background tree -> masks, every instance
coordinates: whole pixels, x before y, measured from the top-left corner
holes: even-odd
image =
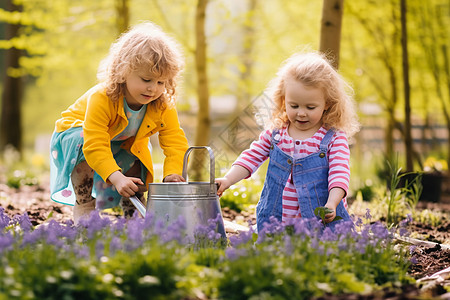
[[[347,28],[353,28],[346,37],[346,44],[350,46],[352,58],[346,61],[355,63],[359,76],[353,80],[359,99],[367,101],[364,97],[369,99],[373,97],[368,95],[375,95],[375,103],[380,104],[386,114],[386,123],[384,139],[385,150],[384,154],[387,161],[392,161],[395,156],[394,145],[394,137],[395,129],[403,130],[398,119],[396,110],[399,102],[399,79],[400,67],[397,63],[400,59],[400,21],[397,2],[392,0],[381,4],[375,1],[369,2],[364,6],[351,2],[347,2],[348,19]],[[369,91],[368,87],[372,87],[373,91]],[[356,19],[356,23],[351,22]],[[363,30],[360,34],[359,29]]]
[[[2,102],[0,129],[0,152],[4,150],[6,146],[10,145],[21,153],[22,149],[22,134],[21,107],[23,92],[23,80],[22,75],[19,70],[19,60],[22,55],[22,49],[16,45],[11,45],[5,52],[4,66],[2,72],[3,83]],[[6,0],[6,10],[10,12],[10,16],[15,14],[17,17],[11,18],[10,22],[7,23],[5,36],[6,40],[12,40],[18,37],[21,26],[21,15],[22,7],[20,4],[16,5],[13,0]]]
[[[63,110],[96,82],[95,74],[99,62],[106,54],[111,43],[126,26],[118,24],[122,15],[131,25],[146,19],[156,23],[180,42],[185,49],[186,65],[177,101],[182,123],[191,145],[197,144],[197,130],[203,135],[205,127],[196,129],[197,117],[206,110],[200,107],[196,64],[197,44],[195,26],[198,0],[97,0],[60,0],[56,2],[29,0],[20,0],[23,6],[22,28],[17,39],[0,41],[0,48],[9,49],[14,45],[25,50],[15,74],[27,74],[22,105],[23,141],[25,149],[33,149],[35,136],[51,134],[55,121]],[[205,19],[206,71],[209,101],[210,133],[206,144],[215,143],[216,149],[223,152],[227,150],[218,138],[233,120],[245,113],[254,122],[255,117],[248,108],[264,91],[268,83],[274,76],[282,61],[296,51],[315,50],[320,45],[322,12],[325,7],[307,0],[239,1],[216,0],[208,2],[207,18]],[[339,70],[354,86],[355,98],[361,105],[361,120],[364,125],[385,128],[385,134],[380,133],[387,154],[392,155],[398,150],[403,159],[404,147],[397,144],[399,138],[403,139],[405,114],[401,70],[401,29],[399,0],[345,1],[345,16],[342,20],[342,37],[339,47]],[[449,109],[448,49],[449,5],[448,0],[408,0],[408,59],[410,63],[411,122],[413,126],[424,119],[431,125],[450,124]],[[425,154],[448,158],[449,149],[443,151],[442,140],[442,128],[435,139],[440,144],[427,146],[428,152],[415,153],[414,159]],[[368,161],[383,159],[377,148],[360,152],[372,156],[352,165],[366,169]],[[246,142],[250,143],[261,131],[255,124],[248,124]],[[380,104],[381,112],[366,114],[365,104]],[[0,20],[7,24],[11,21],[10,16],[0,9]],[[363,143],[355,143],[353,148],[366,147]],[[413,137],[418,138],[417,131],[414,126]],[[129,13],[118,13],[122,10],[127,7]],[[231,103],[226,111],[222,105]],[[229,161],[234,161],[233,154],[229,156]],[[245,144],[238,140],[240,147]],[[363,133],[357,137],[368,136]]]
[[[320,40],[320,45],[319,50],[324,53],[332,59],[333,66],[337,69],[339,68],[339,56],[341,36],[341,28],[344,5],[344,0],[324,0],[323,4],[321,25]]]
[[[404,137],[406,156],[406,171],[409,172],[413,171],[413,156],[412,154],[413,148],[411,130],[411,113],[410,92],[409,69],[408,45],[407,22],[407,5],[406,0],[400,0],[401,26],[401,34],[402,56],[403,83],[404,89],[404,94],[405,126],[405,132]]]
[[[441,107],[443,116],[446,124],[447,132],[450,132],[450,75],[449,57],[450,41],[448,29],[450,25],[450,3],[443,0],[433,1],[413,1],[409,7],[410,14],[416,21],[413,28],[415,35],[415,39],[421,55],[412,62],[419,68],[418,77],[420,83],[420,92],[424,104],[423,109],[427,127],[429,127],[431,120],[436,120],[436,115],[435,110],[430,110],[428,107],[433,98],[436,97]],[[450,143],[447,143],[446,153],[450,153]],[[450,154],[447,158],[447,163],[450,167]]]
[[[198,0],[197,5],[195,19],[196,48],[195,55],[195,62],[197,81],[198,113],[195,140],[195,146],[204,146],[209,145],[211,125],[209,103],[209,89],[207,67],[207,46],[205,30],[206,9],[208,4],[208,0]],[[204,170],[204,164],[206,156],[204,151],[200,152],[196,150],[192,155],[192,161],[195,163],[191,163],[193,174],[193,179],[199,180],[202,170]]]
[[[130,17],[129,4],[129,0],[115,0],[117,19],[117,26],[119,34],[127,30],[130,25]]]

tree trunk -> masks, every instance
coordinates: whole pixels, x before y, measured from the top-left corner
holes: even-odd
[[[401,34],[402,56],[403,81],[404,83],[404,97],[405,129],[405,133],[404,137],[406,157],[406,171],[409,172],[413,171],[413,156],[412,154],[413,150],[411,130],[411,118],[410,95],[409,68],[408,56],[407,23],[407,7],[406,0],[400,0],[401,11]]]
[[[4,151],[6,146],[12,146],[21,153],[22,149],[22,137],[21,114],[21,104],[23,92],[23,84],[22,77],[15,77],[10,74],[9,70],[19,67],[19,60],[22,51],[15,48],[10,48],[5,51],[4,69],[2,71],[3,82],[2,103],[0,130],[0,152]],[[5,37],[7,41],[18,35],[20,28],[20,24],[6,24]],[[6,0],[6,9],[9,11],[22,11],[22,5],[15,5],[12,0]]]
[[[198,0],[196,11],[195,28],[196,40],[195,63],[197,76],[197,92],[199,108],[198,112],[197,121],[195,141],[195,146],[205,146],[209,144],[210,136],[210,127],[211,123],[210,119],[208,78],[207,73],[207,50],[205,30],[206,8],[209,0]],[[191,173],[194,180],[200,180],[202,170],[205,170],[206,151],[194,151],[192,154],[192,163],[190,163],[192,171]]]
[[[334,67],[338,70],[339,64],[339,55],[341,35],[341,27],[342,21],[344,0],[324,0],[323,5],[321,26],[320,47],[320,52],[325,53],[332,61]]]
[[[448,98],[450,101],[450,66],[447,48],[446,45],[442,45],[441,49],[443,53],[444,61],[444,72],[446,87],[447,85]],[[442,96],[442,104],[446,121],[448,135],[447,150],[447,161],[449,167],[450,165],[450,115],[448,109],[448,108],[445,104],[445,102]]]
[[[227,129],[229,132],[228,136],[229,138],[227,145],[229,149],[238,152],[242,151],[242,145],[238,145],[239,141],[237,139],[238,132],[240,129],[240,122],[235,122],[235,120],[239,120],[242,116],[242,111],[250,104],[253,99],[249,98],[252,96],[252,75],[254,60],[252,54],[255,42],[255,27],[254,23],[255,15],[255,11],[258,0],[248,0],[248,10],[242,27],[243,35],[242,51],[240,55],[244,67],[240,74],[240,79],[237,84],[236,93],[237,102],[232,115],[229,119],[233,121]]]
[[[249,0],[247,17],[246,18],[243,29],[243,47],[242,60],[244,68],[240,75],[241,78],[240,87],[238,87],[238,102],[236,108],[236,113],[240,113],[242,111],[242,107],[239,106],[240,102],[246,105],[249,103],[250,91],[251,90],[249,87],[252,82],[252,72],[254,60],[252,54],[255,42],[255,31],[254,22],[256,5],[258,0]]]
[[[119,33],[120,34],[127,30],[129,26],[130,19],[129,6],[129,0],[117,0],[115,1],[116,7],[117,29]]]
[[[450,67],[448,46],[449,44],[448,31],[445,26],[443,20],[446,16],[445,13],[438,12],[436,18],[437,23],[443,38],[440,47],[444,63],[443,73],[444,81],[443,85],[447,92],[447,103],[450,103]],[[440,89],[438,86],[438,92],[441,96],[440,98],[442,103],[443,111],[446,122],[448,135],[447,150],[447,161],[449,167],[450,165],[450,113],[449,108],[446,103],[444,97],[445,92],[440,93]],[[436,74],[440,72],[434,72],[435,76],[439,76]],[[447,7],[448,12],[449,7]]]
[[[395,109],[398,97],[397,92],[397,79],[394,68],[392,65],[385,63],[389,73],[391,92],[391,100],[388,104],[388,109],[387,107],[388,115],[388,123],[387,130],[385,138],[386,144],[386,154],[388,161],[393,162],[394,158],[394,137],[393,133],[395,128],[396,121],[395,114]]]

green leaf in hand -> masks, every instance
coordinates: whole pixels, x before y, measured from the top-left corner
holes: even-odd
[[[322,219],[324,221],[326,213],[327,214],[333,212],[332,210],[326,207],[317,207],[314,211],[315,215]]]
[[[314,210],[314,214],[320,218],[322,219],[323,224],[325,224],[325,215],[333,212],[334,211],[326,207],[321,206],[323,207],[318,207]],[[333,219],[333,221],[331,222],[337,221],[344,218],[337,216]]]

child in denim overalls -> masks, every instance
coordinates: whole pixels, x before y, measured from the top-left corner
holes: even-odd
[[[215,180],[219,184],[218,193],[219,197],[227,188],[239,181],[250,176],[269,156],[270,160],[262,193],[256,209],[257,227],[259,232],[272,215],[281,222],[301,217],[312,218],[316,207],[324,206],[334,211],[325,216],[325,222],[330,223],[338,215],[345,221],[351,220],[346,208],[346,197],[349,184],[349,150],[347,138],[357,132],[359,127],[352,97],[346,90],[352,91],[323,55],[315,53],[298,54],[286,60],[269,87],[270,96],[275,106],[269,128],[261,133],[258,141],[253,142],[251,146],[241,154],[224,177]],[[333,229],[336,221],[328,225]]]

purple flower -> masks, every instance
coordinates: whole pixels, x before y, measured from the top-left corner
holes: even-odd
[[[88,259],[90,257],[89,252],[90,254],[89,248],[85,245],[81,245],[78,247],[74,247],[74,253],[76,257],[83,259]]]
[[[56,232],[48,231],[47,234],[46,238],[46,242],[47,244],[56,246],[57,248],[61,248],[64,244],[58,237],[56,234]]]
[[[222,235],[221,231],[223,227],[222,223],[223,223],[222,217],[220,213],[218,213],[215,219],[208,219],[207,224],[208,225],[201,224],[197,225],[194,230],[194,235],[197,244],[199,243],[203,243],[205,239],[211,241],[212,243],[216,243],[221,241],[223,236]]]
[[[356,233],[355,227],[353,221],[342,221],[344,222],[340,222],[335,225],[334,233],[337,235],[342,235],[347,236],[352,235],[355,233]]]
[[[331,247],[327,247],[326,252],[326,256],[330,256],[334,254],[335,252],[333,248]]]
[[[230,236],[229,239],[230,243],[232,247],[236,247],[243,244],[247,244],[250,241],[252,241],[254,231],[252,227],[250,227],[250,228],[248,231],[244,232],[239,232],[239,234],[237,235]]]
[[[304,237],[311,236],[311,232],[312,233],[307,224],[308,222],[306,219],[302,218],[301,219],[297,219],[299,220],[294,224],[294,227],[295,235],[302,236]]]
[[[276,217],[272,216],[269,217],[269,222],[263,224],[263,228],[261,231],[261,233],[270,234],[276,234],[280,233],[284,231],[284,228],[281,223]]]
[[[399,235],[403,237],[404,236],[409,236],[409,233],[407,229],[405,228],[400,228],[399,231]]]
[[[365,248],[369,242],[370,240],[370,229],[367,225],[366,227],[364,227],[360,234],[355,240],[357,247],[361,247]]]
[[[337,234],[336,234],[328,227],[326,227],[323,232],[321,238],[322,241],[333,241],[337,240]]]
[[[104,255],[104,251],[105,245],[103,241],[101,240],[97,240],[95,247],[95,252],[96,256],[98,259]]]
[[[159,218],[155,220],[155,222],[153,230],[154,234],[158,236],[162,236],[164,234],[165,230],[165,221]]]
[[[93,238],[95,234],[105,228],[110,227],[111,223],[111,221],[107,218],[102,218],[99,212],[95,210],[90,213],[90,214],[88,218],[82,218],[79,222],[79,226],[84,227],[87,229],[87,235],[89,239]]]
[[[42,231],[37,229],[31,232],[27,233],[23,235],[22,245],[25,246],[29,244],[31,245],[32,244],[36,243],[37,240],[42,237],[41,233]]]
[[[413,257],[412,256],[410,260],[411,264],[417,264],[418,262],[417,258],[414,256]]]
[[[125,227],[127,221],[126,218],[122,217],[120,217],[116,219],[114,223],[113,221],[112,228],[112,232],[116,232],[119,233],[123,231]]]
[[[410,223],[413,221],[412,216],[411,214],[407,214],[407,218],[409,224]]]
[[[166,230],[165,230],[164,234],[160,235],[161,241],[165,243],[171,242],[172,241],[176,241],[181,244],[183,244],[187,242],[185,238],[186,236],[186,230],[187,224],[185,219],[183,215],[179,215],[177,219],[173,222],[168,225]]]
[[[142,225],[145,230],[147,231],[151,231],[154,224],[154,213],[149,211],[148,211],[145,216],[144,221]]]
[[[348,251],[349,249],[349,238],[348,240],[345,236],[341,236],[339,239],[338,244],[338,249],[341,251]]]
[[[0,235],[0,253],[11,249],[14,242],[14,238],[10,232],[7,232]]]
[[[380,240],[384,240],[389,238],[390,234],[386,227],[382,224],[379,222],[375,222],[377,223],[372,224],[371,229],[372,232],[376,238]]]
[[[407,214],[407,215],[406,219],[404,219],[401,221],[400,222],[399,227],[403,228],[408,226],[412,221],[412,219],[411,214]]]
[[[10,217],[6,214],[5,213],[5,209],[2,207],[0,207],[0,230],[2,230],[9,225],[10,219]]]
[[[366,244],[364,243],[356,243],[355,246],[356,250],[362,254],[365,254],[366,250]]]
[[[122,245],[121,240],[119,237],[115,236],[114,237],[113,236],[109,245],[109,249],[110,255],[117,253],[115,252],[122,249]]]
[[[242,256],[246,256],[248,251],[247,250],[247,249],[242,248],[238,249],[234,248],[227,248],[225,251],[225,253],[226,257],[230,260],[235,260]]]
[[[285,253],[289,256],[294,252],[294,246],[292,244],[291,237],[289,235],[285,235],[284,238]]]
[[[370,213],[370,209],[368,207],[366,210],[365,216],[364,216],[367,221],[370,221],[372,217]]]
[[[13,218],[13,222],[19,224],[20,228],[24,231],[26,232],[30,231],[33,227],[27,213],[25,213],[21,215],[17,215]]]
[[[140,225],[138,220],[133,218],[129,220],[129,221],[126,228],[127,241],[126,245],[126,249],[129,251],[136,249],[142,245],[143,241],[143,229]]]
[[[325,251],[324,252],[324,247],[319,241],[317,238],[313,238],[312,240],[311,238],[311,248],[316,250],[319,255],[323,255]]]

